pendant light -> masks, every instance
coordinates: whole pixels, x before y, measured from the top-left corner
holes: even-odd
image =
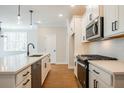
[[[30,25],[32,28],[33,23],[32,25],[32,16],[33,10],[29,10],[30,14]]]
[[[0,37],[3,38],[8,36],[5,36],[2,32],[2,24],[1,26],[2,22],[0,20]]]
[[[21,19],[20,12],[20,5],[18,5],[18,16],[17,14],[18,23],[16,24],[20,24]]]

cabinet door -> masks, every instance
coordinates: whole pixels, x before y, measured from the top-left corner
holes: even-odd
[[[45,79],[46,73],[46,65],[45,61],[42,60],[42,84],[43,84]]]
[[[116,33],[118,32],[115,30],[115,21],[118,21],[118,6],[116,5],[105,5],[104,8],[104,36],[107,37],[112,35]]]
[[[97,77],[96,86],[98,88],[109,88],[109,86],[99,79]]]
[[[89,71],[89,88],[108,88],[110,87],[101,80],[94,74],[92,74],[94,73]]]
[[[72,18],[70,25],[70,30],[72,34],[75,33],[75,18]]]
[[[86,31],[87,21],[87,17],[85,12],[82,18],[82,39],[81,37],[82,42],[88,42],[86,39]]]
[[[99,15],[99,5],[93,5],[92,8],[93,20],[97,18]]]
[[[88,24],[93,20],[93,16],[92,7],[93,6],[89,5],[86,7],[87,19],[87,24]]]
[[[75,62],[74,69],[74,73],[77,78],[77,62]]]
[[[95,88],[95,84],[96,78],[94,74],[90,71],[89,72],[89,88]]]
[[[120,5],[118,6],[119,10],[118,8],[119,12],[119,19],[116,24],[117,28],[115,29],[118,29],[120,34],[120,32],[124,32],[124,11],[123,13],[124,9],[124,5]],[[118,26],[119,26],[119,27],[118,28]]]

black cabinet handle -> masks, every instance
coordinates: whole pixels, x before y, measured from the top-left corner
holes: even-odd
[[[92,81],[94,82],[94,86],[93,84],[94,88],[96,88],[96,80]]]
[[[117,26],[117,22],[119,21],[115,21],[115,30],[118,30]]]
[[[101,74],[95,70],[92,70],[97,74]]]
[[[89,19],[91,22],[92,18],[92,14],[89,15]]]
[[[23,77],[28,75],[29,74],[29,70],[26,74],[23,74]]]
[[[23,86],[25,86],[30,80],[29,78],[24,84],[23,82]]]
[[[114,27],[113,29],[114,25],[114,22],[112,22],[112,31],[114,31]]]
[[[96,88],[98,88],[98,81],[96,81]]]
[[[45,62],[45,67],[46,69],[47,65]]]

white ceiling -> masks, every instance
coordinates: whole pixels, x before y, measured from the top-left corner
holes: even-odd
[[[21,8],[21,22],[22,22],[19,26],[17,23],[17,12],[18,14],[17,10],[18,6],[16,5],[0,5],[0,21],[2,21],[3,22],[2,27],[5,28],[9,28],[7,29],[14,28],[29,28],[30,26],[29,27],[30,21],[30,15],[29,10],[34,10],[33,15],[33,22],[36,27],[36,21],[41,21],[41,26],[66,26],[66,20],[71,17],[73,8],[68,5],[22,5]],[[62,13],[63,15],[63,17],[58,17],[59,13]]]

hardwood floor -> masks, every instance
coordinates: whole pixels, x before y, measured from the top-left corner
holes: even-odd
[[[68,66],[66,65],[52,65],[51,68],[52,66],[51,70],[48,75],[43,85],[43,88],[78,88],[78,84],[74,74],[73,71],[73,70],[68,69]]]

